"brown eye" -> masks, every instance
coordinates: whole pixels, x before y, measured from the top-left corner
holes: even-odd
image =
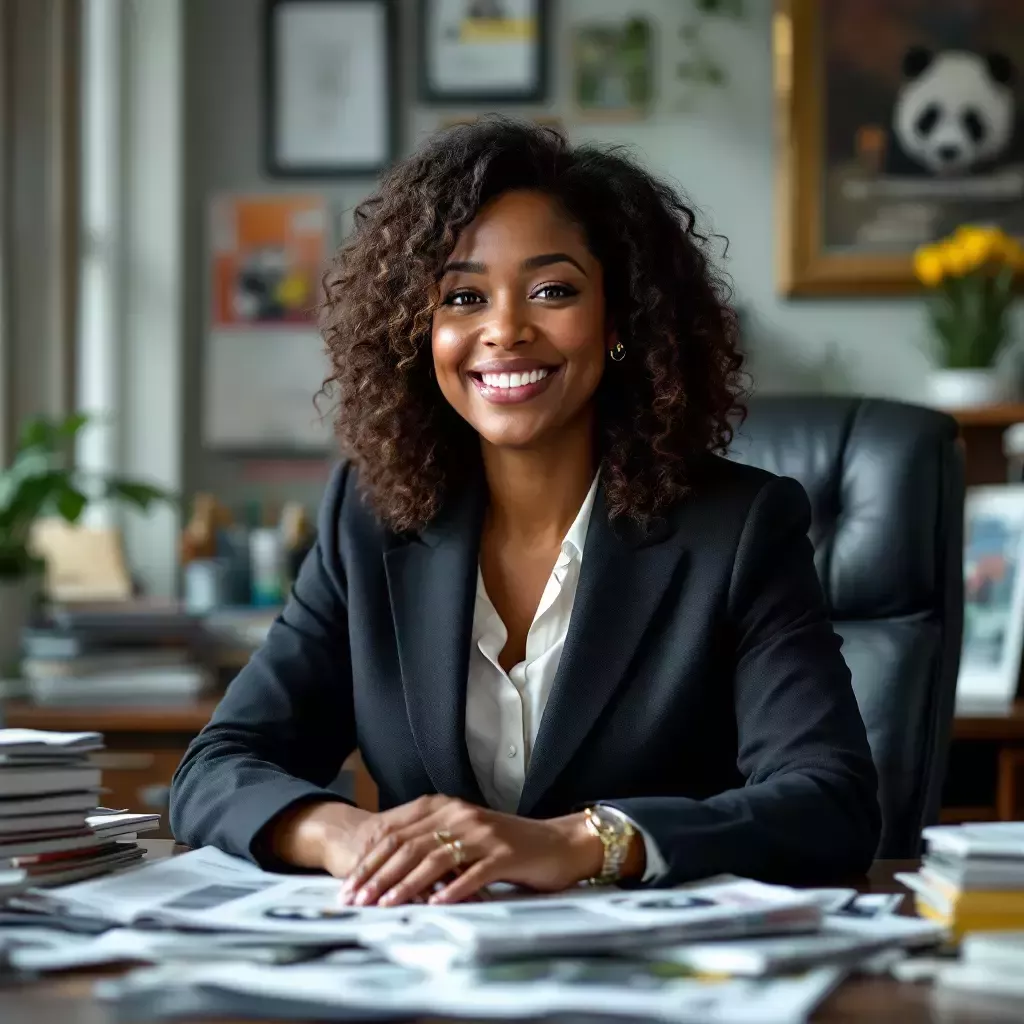
[[[532,297],[544,299],[562,299],[572,297],[578,294],[578,291],[570,286],[563,284],[545,284],[539,288],[534,292]]]
[[[449,306],[463,306],[474,305],[483,301],[481,296],[474,292],[469,290],[456,290],[444,298],[442,304]]]

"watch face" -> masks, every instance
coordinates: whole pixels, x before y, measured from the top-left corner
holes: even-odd
[[[606,808],[602,808],[595,813],[598,826],[618,834],[624,832],[624,826],[622,821],[616,813]]]

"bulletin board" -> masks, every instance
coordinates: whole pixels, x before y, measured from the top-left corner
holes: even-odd
[[[316,322],[321,283],[329,250],[329,212],[322,195],[289,194],[272,196],[217,196],[210,205],[208,228],[208,318],[204,356],[203,441],[211,449],[259,450],[325,450],[331,435],[330,425],[312,404],[329,366]]]

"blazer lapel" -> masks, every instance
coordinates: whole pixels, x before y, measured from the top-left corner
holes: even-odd
[[[469,652],[475,599],[483,502],[482,490],[478,487],[446,511],[419,536],[399,543],[384,556],[405,698],[410,723],[421,760],[437,792],[481,804],[485,802],[473,772],[465,742],[465,713]]]
[[[528,816],[564,769],[621,684],[672,577],[680,570],[680,554],[663,541],[667,530],[656,528],[646,535],[630,525],[613,527],[608,520],[602,487],[593,510],[568,632],[530,761],[517,813]]]

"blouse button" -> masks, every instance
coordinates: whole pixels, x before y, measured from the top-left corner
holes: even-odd
[[[514,758],[517,753],[517,749],[514,745],[510,745],[508,749],[507,754],[508,758]]]

